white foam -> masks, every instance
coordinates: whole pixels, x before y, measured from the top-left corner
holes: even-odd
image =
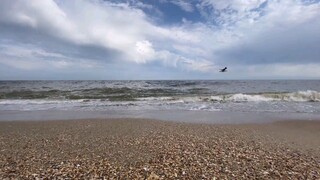
[[[297,102],[320,102],[320,92],[308,90],[309,91],[300,91],[292,93],[274,93],[254,94],[241,94],[243,93],[227,95],[211,96],[210,99],[211,101],[226,102],[255,102],[276,101]]]
[[[153,97],[141,98],[137,98],[137,100],[142,101],[154,101],[161,102],[182,103],[205,102],[211,101],[214,102],[255,102],[280,101],[291,102],[320,102],[320,92],[309,90],[305,91],[301,91],[290,93],[274,93],[252,94],[245,94],[241,93],[224,95],[207,96],[177,97]]]
[[[276,99],[266,97],[262,95],[255,95],[239,94],[235,94],[228,98],[227,99],[234,102],[253,102],[268,101],[272,101]]]
[[[136,98],[136,100],[143,101],[167,101],[176,100],[176,98],[172,97],[145,97],[141,98]]]
[[[59,104],[64,103],[66,104],[83,102],[83,100],[50,100],[40,99],[36,100],[32,99],[34,100],[0,100],[0,105],[34,105],[51,104]]]
[[[290,93],[287,99],[289,101],[307,101],[320,102],[320,92],[308,90],[309,91],[299,91],[294,93]]]
[[[194,111],[200,111],[198,110],[203,111],[221,111],[221,109],[218,109],[211,106],[205,105],[201,105],[197,106],[194,106],[188,109]]]

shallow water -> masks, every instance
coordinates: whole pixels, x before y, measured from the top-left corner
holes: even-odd
[[[269,123],[277,121],[299,120],[320,121],[320,114],[300,113],[281,113],[259,112],[230,112],[218,111],[214,112],[210,111],[199,111],[177,110],[125,110],[127,111],[119,110],[89,111],[78,111],[56,110],[21,111],[0,111],[0,121],[21,121],[30,120],[34,121],[53,120],[61,120],[84,119],[111,119],[116,118],[143,119],[154,119],[159,120],[180,122],[197,123],[222,124],[232,124],[255,123]]]

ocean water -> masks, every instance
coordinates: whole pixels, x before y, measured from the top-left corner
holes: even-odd
[[[0,81],[0,111],[36,111],[47,110],[70,111],[129,111],[133,112],[166,110],[175,111],[218,112],[241,112],[248,113],[252,112],[257,113],[263,112],[276,113],[297,113],[320,114],[320,80],[229,80],[223,81],[210,80],[166,81],[161,81]]]

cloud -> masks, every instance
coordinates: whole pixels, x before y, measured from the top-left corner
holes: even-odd
[[[152,46],[152,45],[149,41],[145,40],[144,41],[140,41],[136,42],[135,49],[138,54],[139,54],[139,58],[136,59],[137,64],[138,63],[142,63],[140,62],[144,63],[149,59],[154,59],[155,51]]]
[[[195,40],[191,34],[184,29],[178,27],[168,28],[159,27],[152,24],[143,11],[130,6],[126,3],[115,3],[96,1],[60,1],[44,0],[22,1],[24,0],[10,1],[8,0],[3,2],[2,15],[0,18],[0,22],[21,28],[22,27],[32,29],[35,34],[39,32],[51,37],[59,39],[67,43],[71,43],[76,46],[93,46],[105,48],[106,51],[115,52],[122,52],[116,59],[131,61],[139,63],[146,63],[154,59],[154,55],[157,50],[153,49],[153,40],[158,48],[165,47],[160,44],[165,41],[174,43],[175,42],[183,43]],[[137,5],[141,6],[141,2]]]
[[[179,55],[172,53],[168,51],[161,51],[156,54],[157,58],[162,60],[165,65],[171,67],[180,67],[186,70],[190,70],[194,71],[205,72],[214,71],[216,68],[213,63],[207,60],[203,59],[187,58],[184,56]]]
[[[220,66],[228,66],[245,74],[241,77],[247,77],[251,71],[260,71],[262,66],[271,67],[277,66],[286,67],[292,71],[270,71],[269,76],[290,76],[296,69],[305,72],[312,68],[310,64],[318,68],[320,53],[320,36],[319,32],[320,26],[320,3],[316,1],[301,1],[291,0],[285,1],[267,0],[251,0],[247,1],[239,0],[225,1],[221,0],[177,1],[166,1],[154,3],[148,1],[126,0],[116,1],[86,0],[28,0],[2,0],[0,6],[0,63],[15,68],[24,69],[54,68],[58,69],[85,68],[92,69],[100,67],[108,69],[121,66],[129,68],[133,66],[151,67],[158,65],[164,70],[190,72],[190,77],[199,73],[207,73],[207,77],[220,77],[220,73],[216,73]],[[166,8],[157,8],[169,4],[185,14],[201,15],[198,21],[189,21],[186,17],[175,23],[159,23],[156,18],[161,17],[152,15],[160,9],[166,14]],[[240,75],[228,73],[234,77],[238,77]],[[303,75],[314,77],[307,73],[303,73]]]
[[[251,65],[248,69],[248,74],[250,74],[249,78],[255,77],[256,78],[264,78],[264,79],[269,77],[268,74],[272,74],[274,79],[275,78],[279,78],[284,79],[282,78],[289,79],[294,79],[300,76],[300,77],[307,78],[318,78],[320,75],[319,67],[320,69],[320,64],[314,63],[297,64],[281,63],[274,63],[276,64],[260,65]]]
[[[320,3],[305,3],[301,1],[255,1],[255,3],[242,3],[243,1],[237,0],[235,1],[203,1],[202,6],[209,6],[215,10],[218,14],[211,14],[218,24],[214,25],[219,29],[215,35],[220,38],[221,44],[212,50],[212,55],[215,59],[216,63],[237,64],[241,64],[245,65],[252,64],[267,64],[280,62],[287,63],[319,63],[320,50],[318,45],[320,42],[320,36],[318,32],[320,28],[320,22],[317,20],[320,16]],[[217,22],[217,19],[223,19]]]
[[[193,4],[187,1],[183,0],[175,0],[170,2],[178,6],[183,10],[187,12],[193,12],[194,10]]]
[[[28,27],[46,34],[75,44],[86,45],[93,45],[115,50],[120,51],[125,55],[128,60],[132,59],[137,62],[140,56],[133,48],[137,42],[145,39],[145,33],[140,29],[144,26],[146,30],[153,27],[148,22],[144,14],[139,9],[123,6],[119,7],[109,6],[109,4],[95,4],[88,1],[65,1],[59,5],[53,1],[49,0],[39,0],[27,1],[19,0],[17,1],[4,1],[4,7],[0,21],[10,24],[24,26]]]
[[[51,68],[61,69],[72,68],[94,68],[98,67],[96,62],[86,59],[77,59],[76,61],[62,54],[49,52],[43,49],[29,45],[30,46],[4,45],[0,45],[0,63],[15,68],[23,70],[35,70]]]
[[[36,48],[26,48],[10,45],[0,45],[0,51],[1,55],[6,56],[11,56],[19,58],[24,58],[37,57],[56,58],[66,58],[64,55],[56,53],[48,52],[42,49]]]
[[[244,20],[248,20],[253,21],[261,15],[261,9],[260,9],[263,5],[267,3],[267,1],[263,0],[232,0],[228,1],[220,0],[202,0],[197,6],[199,9],[202,15],[210,21],[220,26],[226,27],[235,25],[240,21]]]

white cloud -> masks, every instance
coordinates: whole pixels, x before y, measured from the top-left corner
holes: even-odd
[[[320,3],[307,3],[297,0],[290,0],[284,1],[270,0],[266,3],[262,0],[201,0],[197,5],[197,9],[188,1],[179,0],[173,2],[184,10],[191,13],[197,10],[207,18],[207,22],[191,22],[187,21],[174,25],[161,25],[154,23],[153,19],[145,13],[142,9],[157,9],[151,5],[134,0],[126,2],[92,0],[88,1],[82,0],[29,0],[2,0],[0,7],[0,25],[11,25],[21,29],[26,28],[33,29],[35,34],[43,34],[67,43],[67,46],[75,46],[99,48],[121,55],[112,56],[112,61],[119,62],[127,61],[139,64],[153,63],[158,60],[165,66],[175,67],[194,71],[209,72],[216,71],[218,66],[240,66],[244,69],[262,64],[286,63],[290,64],[291,72],[280,70],[271,72],[275,75],[290,74],[296,70],[300,70],[306,61],[310,64],[319,64],[320,22]],[[1,63],[15,65],[8,58],[14,59],[17,64],[23,64],[25,60],[31,62],[24,67],[38,67],[41,59],[55,59],[56,63],[50,65],[59,68],[74,66],[76,61],[86,64],[91,67],[90,62],[97,63],[89,58],[76,58],[48,49],[43,49],[37,45],[33,45],[30,41],[32,47],[10,46],[2,46],[0,41]],[[257,72],[260,68],[252,68]],[[26,56],[26,60],[19,59]],[[312,69],[310,65],[304,67]]]
[[[149,41],[145,40],[143,41],[136,42],[135,49],[137,53],[139,56],[140,57],[136,59],[137,64],[138,63],[146,63],[146,61],[150,59],[154,59],[155,51],[152,46],[152,45]]]
[[[74,60],[74,59],[58,53],[49,52],[45,50],[40,48],[27,45],[0,45],[0,63],[17,69],[26,70],[32,70],[47,69],[54,68],[58,69],[75,68],[94,68],[98,67],[98,63],[94,61],[86,59],[81,59]]]
[[[174,0],[170,2],[178,6],[183,10],[187,12],[192,12],[194,11],[194,7],[193,6],[190,2],[183,0]]]
[[[197,5],[200,10],[201,14],[205,16],[208,20],[213,22],[213,23],[226,28],[231,28],[235,25],[239,23],[239,21],[247,21],[250,23],[254,22],[257,18],[259,18],[261,11],[260,13],[257,9],[266,1],[264,0],[227,0],[229,1],[221,0],[203,0],[202,2]],[[205,9],[209,9],[209,11],[207,10]]]
[[[180,67],[186,70],[197,71],[204,72],[215,71],[217,70],[217,66],[216,68],[213,63],[204,59],[198,59],[200,58],[195,59],[187,58],[184,56],[179,55],[172,53],[168,51],[159,51],[161,52],[157,52],[156,56],[159,60],[160,58],[164,64],[165,65],[169,67]]]
[[[56,53],[50,52],[48,52],[42,49],[35,47],[30,46],[25,47],[10,45],[0,45],[0,54],[3,56],[8,56],[20,58],[32,58],[37,57],[56,58],[66,58],[64,55]]]
[[[215,65],[211,62],[206,60],[194,60],[186,59],[181,62],[188,68],[186,69],[190,69],[196,71],[207,72],[214,71],[214,72],[218,70],[218,68],[214,66]]]
[[[5,0],[3,3],[2,15],[0,21],[7,23],[16,24],[29,27],[46,34],[75,44],[92,45],[121,52],[124,56],[120,59],[141,63],[146,63],[155,59],[155,52],[165,50],[170,51],[170,48],[163,46],[163,44],[186,43],[190,42],[195,43],[199,43],[199,38],[188,31],[190,30],[179,27],[173,27],[165,28],[153,25],[142,11],[131,6],[127,3],[114,3],[98,1],[90,1],[78,0],[62,1],[42,0],[35,0],[29,1],[19,0],[15,1]],[[156,43],[156,47],[161,49],[155,49],[152,41]],[[157,60],[163,60],[158,58]]]
[[[317,20],[320,16],[320,3],[315,3],[307,4],[300,1],[289,0],[287,1],[275,1],[271,0],[262,6],[263,1],[256,1],[249,3],[240,0],[228,1],[212,1],[206,0],[201,4],[201,10],[205,12],[204,6],[208,6],[214,9],[214,13],[210,15],[209,21],[212,19],[216,21],[219,20],[215,26],[213,24],[212,33],[216,38],[212,39],[211,43],[218,43],[218,45],[211,49],[212,56],[220,63],[233,64],[261,63],[285,62],[303,63],[304,60],[318,62],[319,52],[317,45],[320,41],[320,37],[319,33],[320,27],[320,21]]]
[[[77,1],[63,1],[59,7],[53,0],[34,0],[30,1],[19,0],[15,1],[5,1],[4,16],[0,17],[0,21],[8,23],[18,24],[28,26],[53,36],[78,44],[98,45],[110,49],[114,49],[122,52],[127,55],[127,59],[132,59],[135,61],[139,61],[140,55],[135,52],[134,47],[136,43],[145,39],[146,33],[141,29],[144,28],[147,30],[153,27],[147,20],[143,12],[138,9],[131,8],[127,6],[115,7],[107,4],[93,3],[81,0]]]
[[[210,5],[219,10],[230,8],[230,9],[234,9],[238,11],[246,11],[259,7],[259,5],[263,3],[266,0],[227,0],[229,1],[221,0],[204,0],[200,2],[204,5]]]
[[[313,64],[315,63],[307,64],[290,64],[276,63],[278,64],[266,65],[253,65],[248,68],[248,74],[250,74],[252,79],[252,77],[259,78],[267,78],[270,73],[273,77],[280,78],[293,78],[293,79],[298,77],[309,78],[316,78],[320,77],[320,73],[319,68],[320,68],[320,64]]]

